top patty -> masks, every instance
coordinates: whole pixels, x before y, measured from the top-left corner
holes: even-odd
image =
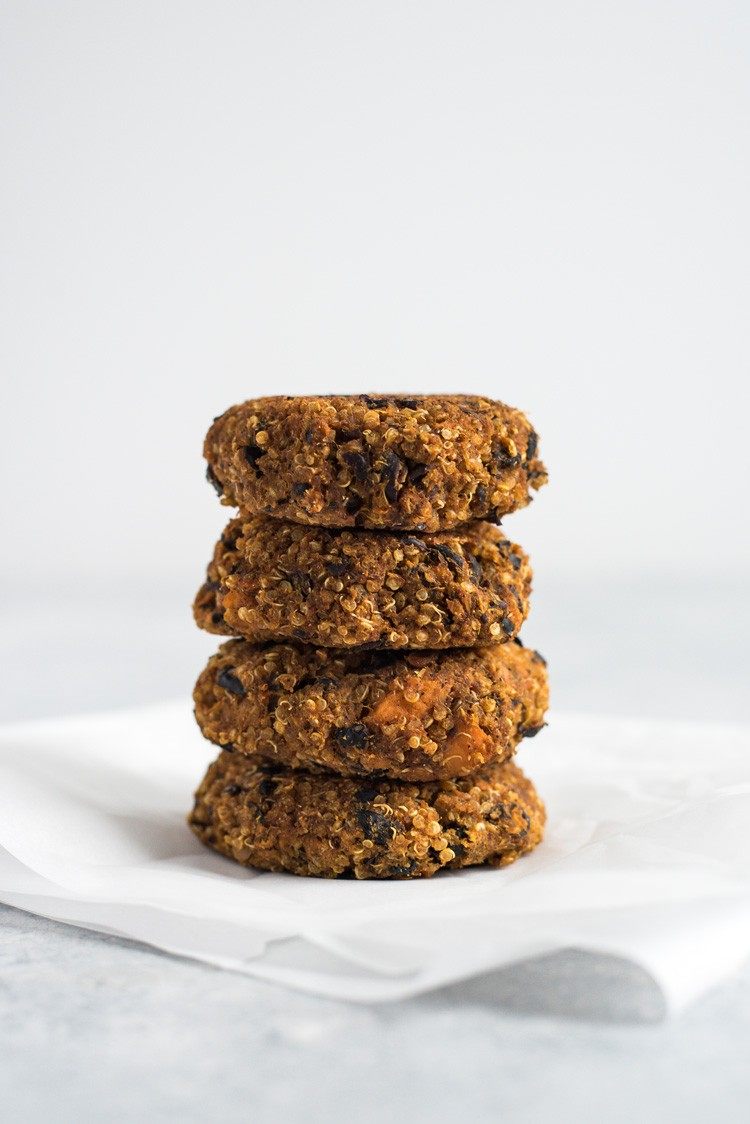
[[[204,445],[208,478],[228,505],[239,507],[244,514],[262,514],[318,526],[408,529],[430,531],[452,528],[471,519],[497,519],[528,504],[531,489],[538,489],[548,478],[537,452],[537,436],[524,414],[499,402],[472,395],[265,397],[233,406],[213,422]]]

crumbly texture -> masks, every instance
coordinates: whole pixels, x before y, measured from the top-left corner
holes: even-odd
[[[218,544],[205,581],[194,602],[194,616],[200,628],[222,635],[240,636],[257,642],[289,639],[326,647],[342,647],[442,649],[505,642],[517,634],[527,614],[532,574],[527,556],[492,523],[478,522],[447,532],[430,535],[310,527],[262,518],[232,520]]]
[[[472,395],[424,396],[360,395],[309,397],[265,397],[231,407],[213,422],[205,441],[204,454],[208,462],[208,478],[225,503],[247,514],[262,514],[319,526],[385,528],[435,531],[477,519],[497,519],[529,503],[531,491],[547,481],[546,469],[537,455],[537,436],[524,413],[496,401]]]
[[[286,767],[358,777],[375,774],[399,780],[419,782],[468,775],[492,760],[500,764],[511,757],[521,738],[535,735],[543,726],[548,700],[547,668],[540,654],[515,643],[459,651],[410,653],[345,651],[280,644],[261,646],[235,639],[223,645],[201,674],[194,689],[195,715],[204,736],[220,746]]]
[[[507,866],[541,841],[545,819],[544,807],[530,781],[512,764],[486,766],[471,777],[421,784],[369,779],[365,781],[306,773],[265,766],[250,758],[224,752],[210,767],[197,793],[189,822],[196,835],[207,845],[242,864],[270,871],[285,871],[304,876],[406,879],[432,875],[441,870],[480,864]]]

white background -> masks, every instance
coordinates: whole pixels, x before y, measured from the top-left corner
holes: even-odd
[[[273,392],[477,390],[526,409],[538,429],[552,483],[506,527],[531,552],[537,574],[532,616],[524,635],[549,656],[555,713],[569,707],[711,720],[750,718],[750,628],[748,503],[750,4],[731,0],[0,0],[0,482],[0,716],[27,717],[187,695],[215,640],[194,629],[188,606],[225,515],[203,479],[202,436],[211,418],[237,399]],[[441,1119],[668,1121],[747,1120],[749,972],[673,1025],[642,1028],[554,1019],[556,1012],[653,1017],[624,965],[533,962],[396,1008],[341,1007],[2,910],[0,1016],[2,1098],[20,1119],[229,1120],[329,1119]],[[521,753],[531,776],[536,740]],[[726,827],[706,818],[719,847]]]
[[[202,437],[211,417],[241,398],[276,392],[468,390],[488,394],[527,410],[538,430],[552,481],[530,509],[508,519],[507,528],[531,552],[538,576],[532,640],[552,652],[564,703],[693,713],[696,695],[660,694],[665,676],[676,690],[685,657],[705,675],[712,708],[737,713],[723,689],[714,645],[737,633],[750,557],[745,491],[748,482],[750,10],[743,2],[608,2],[290,0],[64,3],[23,0],[2,5],[3,303],[2,566],[14,654],[36,669],[24,714],[184,691],[213,642],[194,633],[187,608],[225,515],[203,478]],[[614,651],[639,669],[649,702],[613,695]],[[40,667],[65,668],[72,646],[89,648],[85,673],[72,667],[59,691]]]

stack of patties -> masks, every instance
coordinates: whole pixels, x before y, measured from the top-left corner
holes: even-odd
[[[194,694],[196,719],[204,735],[222,749],[199,787],[189,824],[207,845],[245,865],[324,877],[409,878],[475,864],[507,865],[541,840],[546,813],[534,787],[512,760],[519,742],[543,728],[548,696],[545,660],[517,638],[530,603],[531,569],[523,549],[506,538],[498,520],[529,502],[531,492],[547,480],[534,431],[523,413],[497,402],[475,396],[359,396],[268,397],[236,405],[214,421],[205,443],[209,479],[225,503],[239,509],[218,543],[193,609],[199,627],[232,638],[220,647],[198,679]]]

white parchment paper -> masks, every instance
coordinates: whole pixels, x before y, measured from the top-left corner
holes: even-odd
[[[161,949],[337,998],[365,1001],[394,1000],[545,952],[574,947],[626,957],[650,973],[674,1011],[734,970],[750,953],[750,733],[747,729],[553,714],[551,727],[523,747],[519,760],[547,801],[550,827],[540,849],[506,870],[468,870],[410,882],[326,881],[252,872],[205,850],[184,824],[194,790],[214,750],[198,734],[188,705],[181,703],[99,715],[6,726],[0,730],[0,900],[41,915],[143,941]]]

